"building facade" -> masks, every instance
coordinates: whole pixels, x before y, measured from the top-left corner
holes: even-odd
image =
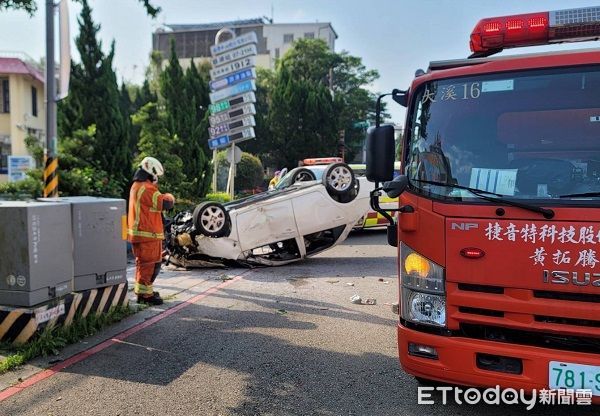
[[[168,24],[153,33],[153,50],[161,52],[163,59],[169,60],[171,39],[175,40],[176,53],[183,68],[188,67],[192,58],[197,64],[210,58],[210,46],[214,45],[215,36],[220,29],[226,27],[233,29],[237,36],[253,31],[257,33],[258,41],[257,48],[258,54],[256,63],[258,67],[274,69],[277,60],[282,57],[291,46],[294,40],[303,38],[320,39],[324,40],[332,51],[335,49],[335,42],[337,35],[331,24],[327,22],[321,23],[272,23],[262,18],[227,22],[200,24]]]
[[[29,155],[25,142],[26,137],[33,136],[42,142],[45,138],[45,126],[44,77],[41,71],[21,58],[7,57],[0,57],[0,181],[6,181],[8,170],[8,156],[12,155],[19,156]]]

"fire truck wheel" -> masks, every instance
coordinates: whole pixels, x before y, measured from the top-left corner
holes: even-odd
[[[347,195],[353,192],[357,181],[351,168],[345,163],[333,163],[327,167],[323,175],[323,184],[326,188],[330,196],[334,197],[338,197],[343,195]]]
[[[231,221],[229,215],[224,206],[216,202],[207,201],[200,204],[196,207],[193,213],[193,223],[197,231],[206,236],[215,238],[222,237],[229,235],[231,228]]]
[[[314,173],[310,170],[305,168],[300,168],[295,171],[292,178],[292,183],[308,181],[315,181],[316,177]]]

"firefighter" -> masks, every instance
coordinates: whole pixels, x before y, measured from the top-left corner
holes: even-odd
[[[169,193],[161,194],[157,186],[158,178],[164,174],[163,166],[158,160],[152,157],[145,157],[134,174],[133,183],[130,191],[128,217],[128,240],[132,243],[133,253],[135,257],[136,271],[134,291],[137,296],[137,302],[153,305],[161,305],[163,301],[158,292],[153,291],[153,283],[160,271],[162,260],[162,241],[164,237],[163,228],[162,211],[170,209],[174,206],[175,198]]]

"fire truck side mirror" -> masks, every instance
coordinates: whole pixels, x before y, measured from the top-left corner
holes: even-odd
[[[403,175],[399,175],[392,181],[388,181],[383,184],[383,191],[391,198],[395,198],[399,197],[406,188],[409,182],[407,176]]]
[[[374,182],[384,182],[393,180],[395,153],[394,127],[391,125],[383,125],[383,126],[372,128],[368,134],[366,146],[366,176],[369,181]]]

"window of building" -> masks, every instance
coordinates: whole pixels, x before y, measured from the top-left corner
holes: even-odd
[[[37,90],[36,88],[32,86],[31,89],[32,110],[32,115],[35,117],[39,116],[38,115],[38,107],[37,94]]]
[[[10,136],[0,136],[0,174],[8,174],[8,156],[11,155],[12,149],[10,140]]]
[[[10,113],[10,97],[9,84],[9,80],[5,78],[6,79],[0,79],[0,113]]]
[[[314,39],[315,37],[315,33],[313,32],[308,32],[304,33],[304,38],[309,39]]]
[[[294,39],[294,35],[292,34],[284,34],[284,41],[283,39],[284,44],[291,43],[292,43]]]
[[[280,50],[279,48],[275,48],[275,59],[279,59],[280,57]]]

